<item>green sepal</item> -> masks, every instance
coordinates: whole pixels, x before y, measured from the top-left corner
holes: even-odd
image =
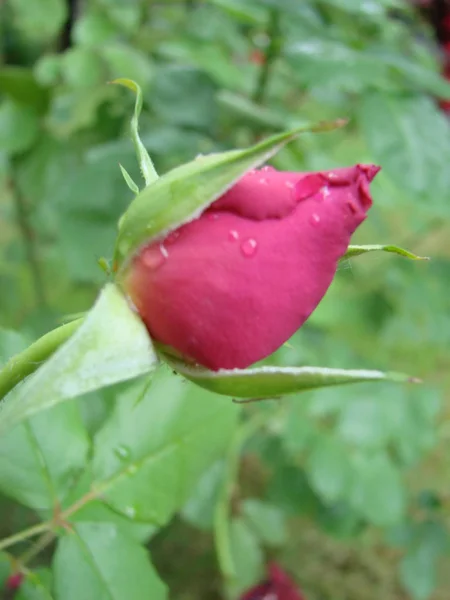
[[[213,371],[197,366],[190,366],[180,360],[164,355],[161,357],[168,362],[170,366],[186,378],[200,386],[216,393],[236,398],[244,398],[269,399],[319,388],[352,383],[371,382],[378,381],[404,383],[417,383],[420,381],[401,373],[372,370],[351,370],[321,367],[289,367],[267,366],[255,367],[243,370],[238,369]]]
[[[344,260],[352,258],[367,253],[376,251],[380,251],[397,254],[406,258],[414,260],[429,260],[429,258],[420,256],[417,255],[400,247],[393,245],[350,245],[345,253],[340,260]]]
[[[130,175],[123,166],[119,163],[119,167],[121,171],[123,177],[128,187],[135,195],[139,194],[139,188]]]
[[[146,184],[148,185],[159,178],[151,159],[140,138],[138,130],[138,122],[143,104],[143,98],[142,91],[139,85],[132,80],[124,78],[120,78],[109,82],[113,84],[121,85],[130,89],[136,94],[136,98],[134,112],[131,122],[131,134],[135,148],[139,163],[140,169]]]
[[[29,416],[67,400],[95,390],[151,372],[158,366],[159,361],[148,333],[143,323],[130,307],[127,301],[116,285],[110,283],[104,287],[97,301],[75,333],[32,375],[10,392],[0,404],[0,435]]]
[[[263,164],[286,144],[304,132],[323,132],[332,130],[345,124],[343,120],[306,126],[272,136],[250,148],[206,155],[173,169],[145,188],[132,202],[120,221],[119,231],[116,243],[114,258],[118,269],[135,254],[143,244],[163,237],[172,230],[198,217],[206,208],[239,180],[246,172]]]

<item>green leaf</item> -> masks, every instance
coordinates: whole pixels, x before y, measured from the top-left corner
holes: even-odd
[[[37,415],[0,437],[0,490],[6,495],[35,510],[51,509],[63,500],[84,466],[90,446],[87,432],[83,425],[78,406],[73,403],[66,403],[43,414]]]
[[[311,452],[308,457],[306,465],[306,471],[312,487],[323,500],[327,503],[335,502],[345,497],[350,482],[351,470],[348,451],[340,441],[330,435],[323,435],[316,440]]]
[[[345,253],[340,260],[344,260],[352,258],[369,252],[380,251],[397,254],[404,257],[414,260],[429,260],[429,258],[416,255],[404,249],[394,245],[350,245]]]
[[[241,398],[274,398],[284,395],[329,386],[371,381],[414,382],[409,376],[400,373],[369,370],[351,370],[320,367],[285,367],[267,366],[255,367],[244,370],[228,370],[210,371],[201,367],[189,366],[175,358],[164,356],[165,360],[175,369],[186,378],[200,386],[219,394]]]
[[[53,356],[31,377],[23,384],[15,388],[3,401],[0,412],[0,434],[3,434],[13,426],[33,414],[76,396],[148,373],[156,367],[157,361],[150,338],[145,327],[139,318],[130,308],[126,300],[114,284],[107,284],[101,293],[99,298],[81,326],[71,338],[57,350]]]
[[[132,538],[142,544],[147,542],[151,536],[157,531],[157,527],[151,524],[132,520],[128,517],[112,509],[103,502],[101,498],[97,498],[85,504],[78,510],[69,517],[70,523],[83,523],[106,522],[113,525],[127,536]],[[62,508],[67,509],[91,492],[93,485],[92,467],[91,463],[88,463],[83,473],[78,480],[65,499]]]
[[[223,479],[225,475],[225,466],[224,461],[220,460],[212,465],[202,476],[198,481],[193,491],[181,512],[184,519],[189,523],[200,529],[210,530],[213,526],[215,509],[216,503],[220,492]]]
[[[51,592],[52,575],[49,569],[41,568],[27,574],[19,589],[15,595],[13,600],[53,600],[53,596]]]
[[[288,532],[284,513],[279,507],[268,503],[258,499],[247,499],[242,503],[241,508],[242,515],[253,531],[258,536],[262,543],[271,546],[280,546],[284,544],[288,538]]]
[[[29,106],[18,104],[10,100],[5,100],[0,105],[0,147],[8,153],[13,155],[22,153],[27,150],[33,145],[37,138],[39,133],[39,120],[36,112]]]
[[[136,98],[134,112],[131,122],[131,134],[140,166],[141,172],[147,186],[158,179],[158,175],[153,164],[153,163],[140,138],[138,130],[139,124],[138,122],[140,114],[142,110],[143,100],[141,87],[135,82],[129,79],[120,78],[113,81],[110,83],[121,85],[130,89],[135,92]]]
[[[0,327],[0,368],[7,362],[9,358],[23,350],[27,345],[25,340],[23,336],[17,332],[12,330],[4,329]]]
[[[437,584],[437,574],[440,558],[450,550],[450,537],[443,523],[435,521],[427,521],[417,526],[414,538],[410,544],[406,555],[402,560],[400,566],[400,577],[404,586],[414,600],[426,600],[433,592]]]
[[[416,96],[407,97],[381,94],[372,91],[359,100],[359,120],[364,134],[375,159],[381,163],[386,172],[399,187],[419,195],[428,202],[439,202],[445,199],[450,185],[450,173],[447,167],[450,160],[450,127],[448,121],[435,105],[431,98]]]
[[[55,553],[53,565],[55,600],[99,600],[103,599],[126,600],[166,600],[167,591],[151,564],[146,550],[111,524],[107,523],[81,523],[73,526],[73,530],[61,538]]]
[[[80,46],[68,49],[62,56],[60,63],[60,69],[65,81],[70,87],[82,89],[87,96],[90,92],[89,88],[92,88],[103,83],[104,77],[104,69],[99,56],[93,49]]]
[[[27,105],[33,108],[40,113],[44,112],[48,104],[48,91],[38,83],[30,70],[23,67],[5,65],[0,68],[0,88],[2,92],[15,102]]]
[[[380,453],[373,455],[356,455],[353,459],[352,471],[353,481],[349,489],[348,498],[353,508],[371,523],[378,526],[390,526],[399,522],[404,517],[406,509],[406,491],[399,469],[385,453]]]
[[[27,0],[10,0],[9,4],[14,14],[16,26],[31,40],[37,41],[37,40],[49,43],[49,39],[57,35],[67,18],[68,8],[64,0],[39,0],[39,2],[30,2]]]
[[[263,576],[264,564],[264,556],[257,536],[243,518],[236,518],[231,522],[230,527],[231,548],[235,566],[234,578],[229,583],[229,588],[228,592],[231,597],[237,597],[244,590],[257,582]]]
[[[342,120],[337,122],[307,126],[273,136],[245,150],[235,150],[203,156],[170,171],[148,186],[135,198],[122,218],[116,245],[115,258],[119,266],[133,255],[142,244],[164,235],[173,229],[195,218],[208,206],[228,189],[249,170],[263,163],[289,142],[304,132],[317,132],[330,130],[342,125]]]
[[[113,414],[96,436],[93,461],[94,488],[101,492],[102,498],[115,510],[133,519],[162,525],[185,503],[204,471],[214,463],[227,445],[234,429],[239,410],[235,405],[209,392],[201,390],[165,369],[161,369],[147,382],[138,382],[120,396]]]
[[[126,183],[129,188],[133,193],[137,195],[139,193],[139,189],[137,185],[129,174],[124,167],[120,164],[119,163],[119,167]]]
[[[198,69],[174,64],[158,66],[149,98],[149,103],[160,121],[191,128],[202,129],[207,132],[213,130],[217,118],[216,87],[208,75]]]

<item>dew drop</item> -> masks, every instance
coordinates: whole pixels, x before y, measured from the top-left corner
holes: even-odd
[[[142,256],[142,262],[147,268],[151,270],[155,270],[162,266],[165,261],[166,257],[162,252],[160,244],[160,247],[151,246],[143,251]]]
[[[211,212],[207,214],[207,216],[208,220],[213,221],[218,220],[220,215],[214,212]]]
[[[164,242],[166,245],[170,245],[174,243],[179,237],[180,236],[180,232],[179,230],[175,230],[170,233],[167,236],[164,241]]]
[[[253,175],[257,173],[257,169],[252,169],[248,171],[247,174],[248,175]]]
[[[127,469],[127,473],[130,475],[134,475],[137,472],[138,468],[135,464],[130,464]]]
[[[320,190],[324,198],[328,197],[330,194],[331,193],[328,187],[327,186],[323,186]]]
[[[235,241],[239,239],[239,233],[235,230],[230,230],[228,233],[228,239],[231,241]]]
[[[271,165],[267,165],[265,166],[260,170],[263,172],[270,172],[275,171],[274,167],[270,166]]]
[[[119,459],[123,460],[127,460],[130,456],[130,450],[127,446],[121,445],[117,446],[114,450],[114,452]]]
[[[293,182],[288,180],[288,181],[285,182],[285,186],[290,189],[294,189],[295,185]]]
[[[246,257],[251,257],[255,255],[257,250],[257,243],[255,239],[251,238],[250,238],[246,240],[241,244],[241,250],[242,254]]]
[[[166,259],[168,258],[169,254],[167,250],[164,245],[164,244],[161,243],[160,246],[160,251],[162,256]]]
[[[314,225],[316,225],[321,222],[319,221],[321,220],[319,215],[317,213],[313,213],[310,218],[310,222]]]
[[[124,514],[125,512],[126,516],[132,519],[136,517],[136,512],[137,512],[135,508],[131,506],[126,506],[124,509]]]
[[[352,180],[351,179],[347,172],[341,173],[332,172],[328,172],[323,174],[325,178],[331,185],[338,186],[344,186],[350,184]]]
[[[259,184],[263,185],[267,185],[268,183],[267,179],[263,178],[260,178],[258,181]]]

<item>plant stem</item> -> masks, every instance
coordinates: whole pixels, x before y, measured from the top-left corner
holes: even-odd
[[[0,552],[8,547],[25,540],[36,535],[46,532],[50,529],[52,525],[52,521],[47,521],[30,527],[8,537],[0,540]]]
[[[216,505],[214,516],[214,532],[216,552],[220,570],[225,580],[232,581],[235,577],[235,567],[232,553],[229,529],[230,520],[231,504],[234,488],[237,479],[242,448],[246,441],[259,429],[267,422],[267,413],[258,412],[253,418],[244,423],[238,428],[228,451],[223,482]]]
[[[92,489],[76,501],[72,506],[61,512],[58,518],[54,518],[26,529],[16,534],[0,540],[0,551],[36,535],[43,534],[20,558],[19,562],[23,565],[34,557],[50,543],[52,542],[56,535],[54,529],[63,525],[66,520],[88,503],[96,499],[101,493],[100,489],[96,490]]]
[[[46,297],[44,284],[35,241],[35,235],[29,221],[29,211],[25,199],[16,185],[11,179],[9,183],[12,192],[16,210],[17,220],[18,226],[21,232],[26,253],[29,267],[33,283],[37,306],[46,307]]]
[[[264,102],[273,65],[278,56],[280,48],[280,43],[279,36],[280,32],[279,27],[279,13],[276,9],[270,12],[267,33],[269,39],[269,43],[264,62],[260,71],[256,87],[252,98],[254,102],[261,104]]]
[[[83,321],[83,318],[80,318],[57,328],[44,335],[22,352],[12,357],[4,366],[0,372],[0,399],[4,397],[11,389],[26,377],[35,371],[40,365],[43,362],[57,350],[59,346],[63,343],[76,331]]]
[[[25,566],[25,565],[41,552],[45,547],[52,542],[55,537],[55,532],[51,530],[45,532],[32,546],[19,557],[18,561],[21,567]]]

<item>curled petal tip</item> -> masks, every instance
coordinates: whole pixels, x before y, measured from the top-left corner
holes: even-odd
[[[356,166],[358,166],[359,170],[365,174],[370,183],[381,169],[381,167],[377,165],[371,164],[360,164]]]

